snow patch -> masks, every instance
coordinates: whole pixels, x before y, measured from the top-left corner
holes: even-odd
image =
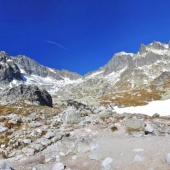
[[[106,80],[107,78],[107,81],[115,84],[116,82],[120,80],[120,76],[122,72],[126,70],[127,67],[125,67],[125,68],[119,71],[110,73],[110,74],[105,77]]]
[[[86,79],[94,78],[96,76],[104,72],[102,71],[104,70],[93,73],[86,77]]]
[[[55,69],[48,68],[50,71],[56,73],[54,70]]]
[[[144,106],[128,107],[122,108],[118,108],[117,106],[114,108],[116,112],[121,114],[126,112],[127,113],[138,113],[147,115],[152,116],[156,113],[160,114],[162,116],[170,115],[170,99],[166,100],[154,101],[148,103],[148,104]]]
[[[121,55],[129,55],[134,56],[136,54],[132,53],[127,53],[123,51],[119,52],[114,55],[120,56]]]

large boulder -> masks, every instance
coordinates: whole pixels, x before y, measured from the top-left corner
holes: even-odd
[[[10,89],[8,88],[6,89],[2,92],[0,94],[1,101],[0,102],[2,104],[10,104],[14,103],[18,101],[23,101],[27,103],[28,104],[32,104],[39,105],[48,106],[52,107],[52,100],[51,96],[47,91],[43,89],[39,89],[38,87],[33,85],[28,85],[23,84],[19,85]]]
[[[137,130],[142,130],[143,129],[145,124],[142,120],[134,118],[129,118],[131,119],[126,119],[125,121],[125,125],[127,129],[132,130],[139,131]]]
[[[67,110],[63,111],[62,115],[62,119],[64,123],[73,124],[79,124],[80,123],[82,119],[82,115],[74,108],[73,107],[69,107]]]

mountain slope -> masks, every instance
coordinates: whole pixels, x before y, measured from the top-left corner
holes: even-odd
[[[120,106],[141,105],[145,104],[149,101],[162,99],[166,93],[169,94],[169,89],[160,88],[156,88],[153,84],[154,82],[160,75],[170,71],[170,49],[169,45],[158,42],[154,42],[146,46],[142,44],[138,53],[137,54],[121,52],[115,54],[111,60],[104,66],[97,71],[91,72],[84,76],[82,81],[75,86],[69,88],[69,97],[73,98],[80,98],[82,99],[86,96],[91,96],[96,99],[100,99],[100,103],[105,104],[114,103]],[[64,92],[62,91],[60,95]]]
[[[116,53],[107,64],[95,71],[89,73],[82,77],[76,73],[70,72],[66,70],[61,71],[43,66],[31,59],[25,56],[10,57],[4,52],[0,52],[0,74],[1,76],[0,87],[3,88],[7,86],[12,87],[23,83],[28,85],[32,84],[45,89],[53,95],[56,102],[71,99],[93,104],[108,104],[113,103],[120,106],[145,105],[150,101],[170,98],[169,80],[170,64],[170,44],[165,44],[156,41],[147,45],[142,44],[139,50],[136,54],[123,52]]]
[[[64,87],[64,86],[73,82],[82,77],[79,74],[65,70],[60,71],[55,69],[49,68],[41,65],[35,61],[25,56],[20,55],[16,57],[11,57],[6,53],[2,51],[1,53],[0,51],[0,88],[3,89],[7,87],[13,87],[20,84],[24,83],[25,84],[33,84],[46,89],[52,92],[57,91],[59,87]]]

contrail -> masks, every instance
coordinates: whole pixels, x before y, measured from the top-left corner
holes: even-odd
[[[66,48],[60,44],[57,43],[52,41],[45,41],[47,42],[55,45],[59,47],[60,48],[67,50],[67,48]]]

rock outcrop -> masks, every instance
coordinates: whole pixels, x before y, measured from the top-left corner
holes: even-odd
[[[8,84],[10,82],[15,79],[18,80],[23,81],[22,74],[21,74],[19,69],[18,67],[8,55],[9,54],[7,54],[4,52],[0,52],[0,84]]]
[[[42,89],[42,90],[40,89],[36,86],[27,85],[21,84],[21,85],[14,87],[10,89],[8,88],[6,89],[2,92],[0,94],[1,101],[0,102],[2,104],[10,104],[14,103],[18,101],[23,101],[28,104],[32,104],[39,105],[48,106],[52,107],[52,100],[51,96],[46,90]]]

